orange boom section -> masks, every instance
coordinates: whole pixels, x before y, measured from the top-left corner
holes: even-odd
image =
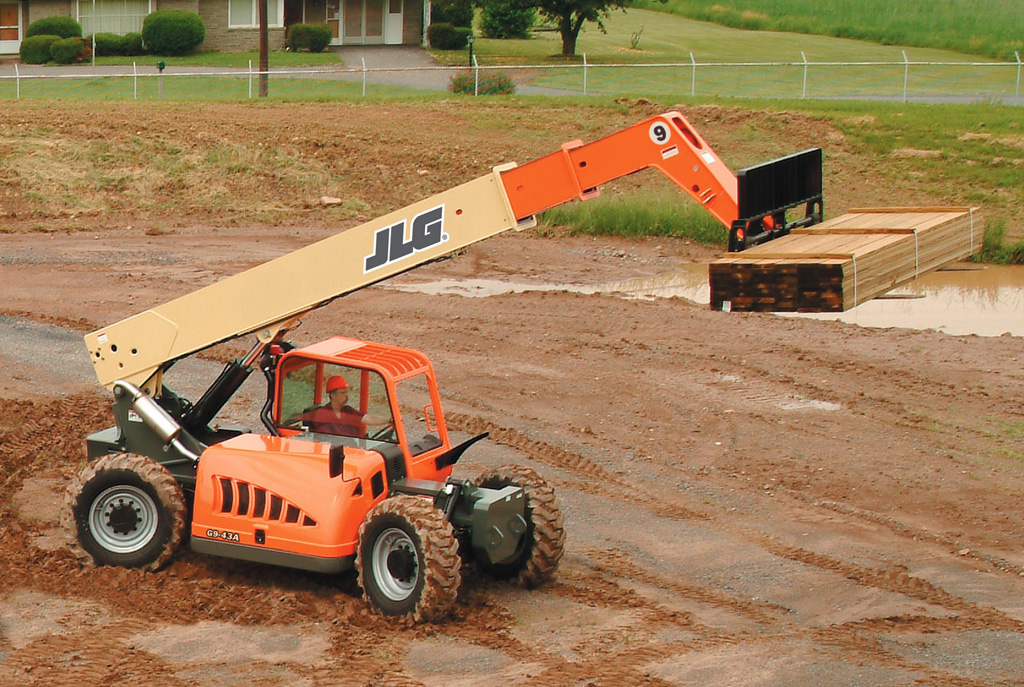
[[[515,218],[522,219],[575,198],[586,200],[597,196],[600,184],[649,168],[656,168],[702,205],[728,229],[738,217],[737,180],[734,174],[679,112],[667,112],[588,144],[576,141],[563,144],[560,151],[500,173]]]

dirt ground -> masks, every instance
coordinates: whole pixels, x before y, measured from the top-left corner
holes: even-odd
[[[104,209],[93,231],[31,232],[32,218],[0,243],[0,685],[485,685],[600,686],[637,685],[1018,685],[1024,682],[1024,350],[1021,338],[958,336],[750,314],[716,312],[681,299],[644,300],[556,291],[516,293],[481,298],[424,295],[379,284],[309,315],[291,338],[301,344],[336,334],[413,346],[431,356],[444,394],[446,419],[457,438],[490,432],[458,465],[464,477],[509,461],[532,466],[556,485],[567,521],[566,555],[552,583],[531,592],[469,574],[451,615],[435,623],[406,628],[367,612],[353,575],[329,578],[183,552],[159,573],[81,568],[63,546],[56,519],[65,482],[85,464],[84,436],[111,423],[107,394],[96,384],[80,335],[331,233],[324,221],[237,226],[185,213],[171,230],[151,231],[142,220]],[[394,280],[403,284],[475,278],[551,283],[597,284],[665,273],[718,253],[682,240],[625,239],[505,234]],[[863,164],[850,160],[833,173],[854,180]],[[249,346],[246,342],[205,356],[221,360]],[[841,184],[841,197],[853,202],[857,184]],[[214,360],[205,360],[199,372],[218,371]]]

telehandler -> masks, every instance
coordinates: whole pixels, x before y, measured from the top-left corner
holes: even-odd
[[[531,469],[515,466],[497,469],[472,482],[452,477],[453,465],[481,435],[451,446],[433,368],[425,355],[409,348],[338,337],[297,348],[284,338],[304,314],[344,295],[433,260],[505,230],[534,226],[536,213],[573,199],[593,199],[604,182],[651,167],[661,171],[730,229],[730,249],[738,250],[821,220],[821,151],[816,148],[733,174],[680,113],[668,111],[586,145],[576,140],[529,164],[498,166],[489,174],[86,335],[85,341],[100,383],[112,391],[115,426],[87,437],[90,462],[67,488],[62,523],[71,551],[85,563],[159,569],[186,539],[196,552],[331,574],[355,567],[366,600],[379,613],[422,621],[438,617],[454,604],[461,579],[460,548],[486,573],[533,587],[552,576],[562,555],[565,532],[554,489]],[[248,354],[230,363],[197,401],[186,399],[164,383],[164,374],[178,361],[219,343],[245,335],[256,335]],[[263,432],[217,425],[214,419],[257,366],[267,379],[266,401],[260,414]]]

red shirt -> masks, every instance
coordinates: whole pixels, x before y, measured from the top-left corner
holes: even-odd
[[[313,410],[303,414],[302,418],[308,425],[311,431],[338,435],[362,437],[366,437],[366,426],[362,421],[363,415],[357,410],[345,404],[340,411],[335,411],[328,405],[313,409]]]

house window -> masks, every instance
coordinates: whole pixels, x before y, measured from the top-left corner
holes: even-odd
[[[258,0],[229,0],[229,28],[258,28],[259,24],[258,9]],[[268,26],[273,27],[283,26],[283,7],[284,3],[280,0],[267,0],[267,18]]]
[[[123,35],[130,33],[141,33],[144,18],[151,12],[149,0],[82,0],[78,1],[78,19],[86,36],[95,33],[112,33]]]

